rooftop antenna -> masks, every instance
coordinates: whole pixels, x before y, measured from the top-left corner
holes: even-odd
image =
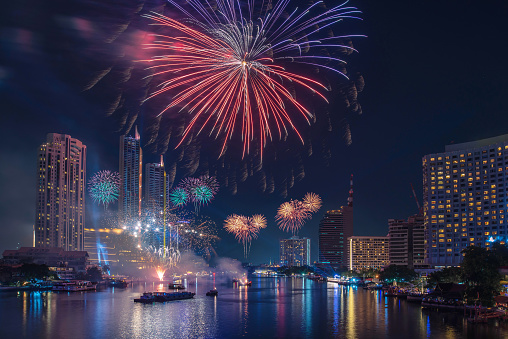
[[[350,185],[349,196],[347,200],[348,201],[348,205],[349,207],[353,207],[353,174],[351,174],[350,181]]]

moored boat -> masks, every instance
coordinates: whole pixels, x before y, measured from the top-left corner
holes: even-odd
[[[64,281],[54,282],[53,284],[52,291],[78,292],[81,291],[96,290],[96,285],[92,284],[92,282],[83,280],[74,280],[70,281]]]
[[[108,284],[110,287],[114,287],[125,288],[129,285],[128,284],[125,280],[110,280]]]

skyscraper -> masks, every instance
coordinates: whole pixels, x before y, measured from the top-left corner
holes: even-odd
[[[424,217],[420,214],[410,216],[407,220],[403,219],[388,219],[389,229],[389,258],[390,264],[396,265],[407,266],[410,268],[423,268],[425,261],[424,228]]]
[[[47,137],[47,142],[39,147],[37,169],[36,219],[34,224],[35,247],[60,247],[67,251],[82,251],[84,246],[85,206],[86,176],[86,146],[80,141],[64,134],[50,133]]]
[[[427,258],[429,264],[436,266],[460,265],[463,257],[461,251],[470,245],[489,247],[492,242],[499,241],[504,244],[507,240],[508,231],[506,217],[508,206],[506,194],[508,186],[508,134],[497,137],[471,142],[446,146],[444,153],[430,154],[423,157],[423,184]]]
[[[288,239],[284,239],[280,240],[280,264],[283,266],[303,266],[310,265],[310,238],[299,238],[298,236],[294,236]]]
[[[142,182],[142,152],[139,133],[135,127],[135,137],[132,137],[124,135],[120,136],[120,158],[119,165],[121,182],[119,200],[119,220],[123,221],[134,218],[140,218],[141,214]]]
[[[147,163],[145,166],[145,194],[144,198],[145,200],[146,206],[152,208],[163,209],[164,205],[164,165],[163,158],[161,155],[161,159],[159,163]],[[168,202],[169,196],[170,187],[169,183],[169,176],[166,176],[166,202]]]
[[[348,252],[347,239],[353,235],[353,175],[351,175],[350,188],[347,206],[341,206],[340,209],[327,211],[319,226],[319,261],[323,264],[328,264],[334,268],[343,269],[348,267]]]

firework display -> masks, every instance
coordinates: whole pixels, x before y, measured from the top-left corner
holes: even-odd
[[[191,115],[179,142],[177,148],[194,134],[205,132],[216,139],[222,139],[220,157],[237,130],[243,143],[242,158],[250,152],[251,143],[256,137],[261,159],[265,145],[273,139],[285,139],[291,129],[303,143],[304,141],[295,121],[299,119],[309,125],[315,116],[288,90],[287,84],[297,84],[322,100],[327,101],[323,93],[327,88],[324,84],[304,75],[289,71],[284,64],[290,63],[310,66],[328,70],[347,78],[341,70],[327,65],[331,61],[342,63],[344,61],[331,55],[320,55],[319,51],[324,47],[352,48],[339,42],[345,36],[321,38],[313,33],[319,32],[319,24],[323,28],[333,25],[347,18],[353,18],[359,12],[356,8],[339,5],[313,17],[308,15],[309,11],[321,2],[316,2],[300,13],[296,10],[285,16],[290,0],[277,1],[270,10],[259,13],[254,1],[248,3],[244,10],[238,2],[223,0],[216,1],[218,12],[214,12],[209,3],[198,0],[188,0],[189,5],[194,9],[192,13],[174,0],[168,1],[186,16],[185,22],[154,13],[145,16],[172,33],[156,35],[155,42],[145,45],[155,53],[153,58],[141,61],[155,64],[147,69],[155,70],[154,76],[161,78],[160,88],[152,93],[148,98],[169,94],[172,98],[160,115],[175,107],[186,111]],[[302,50],[311,50],[316,52],[303,54]]]
[[[313,213],[317,211],[321,208],[322,204],[322,200],[321,200],[320,196],[314,193],[307,193],[304,197],[302,203],[308,211]]]
[[[181,187],[177,187],[171,191],[170,194],[170,200],[173,205],[177,207],[179,207],[183,206],[188,203],[189,196],[187,192],[184,188]]]
[[[234,234],[236,239],[241,242],[244,248],[244,255],[246,259],[250,250],[251,240],[256,239],[259,233],[260,229],[266,228],[266,218],[261,215],[255,215],[252,217],[248,217],[241,215],[234,214],[229,216],[224,223],[224,229],[228,232]]]
[[[118,199],[120,191],[120,176],[118,172],[112,172],[108,170],[104,170],[97,173],[92,177],[88,185],[89,193],[93,201],[99,204],[104,205],[106,209],[110,203],[114,203]]]
[[[295,236],[307,220],[311,219],[313,213],[319,210],[322,204],[321,198],[316,193],[307,193],[302,201],[298,200],[291,200],[280,205],[275,218],[281,230],[291,232],[292,232]]]
[[[175,178],[208,173],[219,178],[221,186],[235,194],[246,180],[256,182],[259,190],[268,193],[278,192],[285,197],[293,186],[307,175],[306,168],[310,156],[326,165],[332,153],[339,151],[337,139],[342,134],[346,144],[351,144],[353,132],[348,124],[351,118],[362,113],[360,101],[364,85],[360,64],[352,62],[356,57],[351,34],[362,27],[352,23],[351,15],[345,15],[344,24],[321,19],[332,16],[337,2],[330,0],[311,2],[300,0],[271,1],[222,3],[202,1],[202,7],[183,0],[121,2],[111,0],[95,1],[86,2],[91,8],[68,20],[55,23],[58,32],[65,32],[58,39],[67,39],[75,48],[66,49],[59,66],[62,71],[76,76],[76,85],[81,86],[91,100],[118,123],[119,130],[126,135],[135,125],[142,126],[143,143],[155,153],[167,155],[166,169],[170,187]],[[274,77],[312,116],[308,127],[306,116],[290,100],[280,95],[284,101],[280,106],[288,113],[300,137],[284,119],[284,127],[271,112],[265,124],[271,127],[272,139],[260,135],[261,110],[251,101],[242,105],[236,115],[236,124],[227,131],[226,119],[221,133],[215,133],[220,126],[214,126],[219,110],[230,112],[234,110],[213,104],[209,107],[220,108],[212,114],[204,113],[194,121],[198,108],[192,110],[188,103],[191,97],[171,107],[178,94],[197,86],[199,82],[191,82],[146,100],[149,95],[165,88],[163,83],[192,73],[194,63],[187,70],[175,73],[176,66],[170,69],[162,66],[166,55],[188,54],[188,51],[165,50],[154,45],[164,45],[165,36],[189,38],[185,33],[173,30],[166,25],[143,17],[141,13],[161,13],[215,40],[220,40],[200,14],[199,6],[204,8],[210,16],[226,26],[231,15],[224,12],[224,8],[232,8],[237,14],[237,28],[247,27],[252,22],[252,40],[263,35],[257,34],[257,27],[265,27],[264,35],[272,40],[262,42],[268,46],[265,55],[273,60],[273,65],[283,67],[286,72],[307,77],[325,86],[326,90],[316,85],[318,90],[329,100],[330,104],[301,84]],[[283,34],[295,32],[285,43],[295,42],[293,50],[278,51],[273,41],[281,37],[269,33],[279,31],[284,24],[304,29],[300,32],[286,30]],[[242,139],[242,123],[248,119],[254,124],[250,139]],[[88,34],[80,19],[95,27],[103,27],[94,34]],[[243,106],[252,106],[250,118],[243,115]],[[307,28],[298,24],[315,20],[315,25]],[[188,45],[189,39],[176,42],[173,47]],[[251,151],[242,158],[246,140]],[[72,5],[62,3],[58,8],[67,7],[66,11],[72,10]],[[272,18],[274,25],[261,24],[267,18]],[[196,92],[193,97],[205,98],[206,93]],[[192,122],[193,126],[183,139],[184,132]],[[185,12],[179,11],[174,3],[178,3]],[[260,61],[273,68],[269,60]],[[326,68],[316,66],[311,63],[323,64]],[[347,75],[349,79],[340,75],[337,70]],[[254,88],[248,81],[245,88]],[[279,140],[279,125],[283,139]],[[253,92],[248,99],[256,99]],[[226,137],[231,130],[231,140]],[[43,38],[53,40],[54,36]],[[198,18],[198,24],[192,18]]]
[[[218,191],[219,187],[218,183],[215,177],[205,176],[201,176],[198,178],[189,177],[182,180],[179,186],[172,190],[170,194],[170,200],[174,206],[179,207],[186,205],[189,201],[193,203],[197,211],[200,206],[208,204],[215,196]]]

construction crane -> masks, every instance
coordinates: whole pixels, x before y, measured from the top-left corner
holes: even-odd
[[[422,209],[417,197],[413,186],[412,183],[410,183],[413,194],[418,208],[418,211],[420,215],[423,214],[423,209]]]

